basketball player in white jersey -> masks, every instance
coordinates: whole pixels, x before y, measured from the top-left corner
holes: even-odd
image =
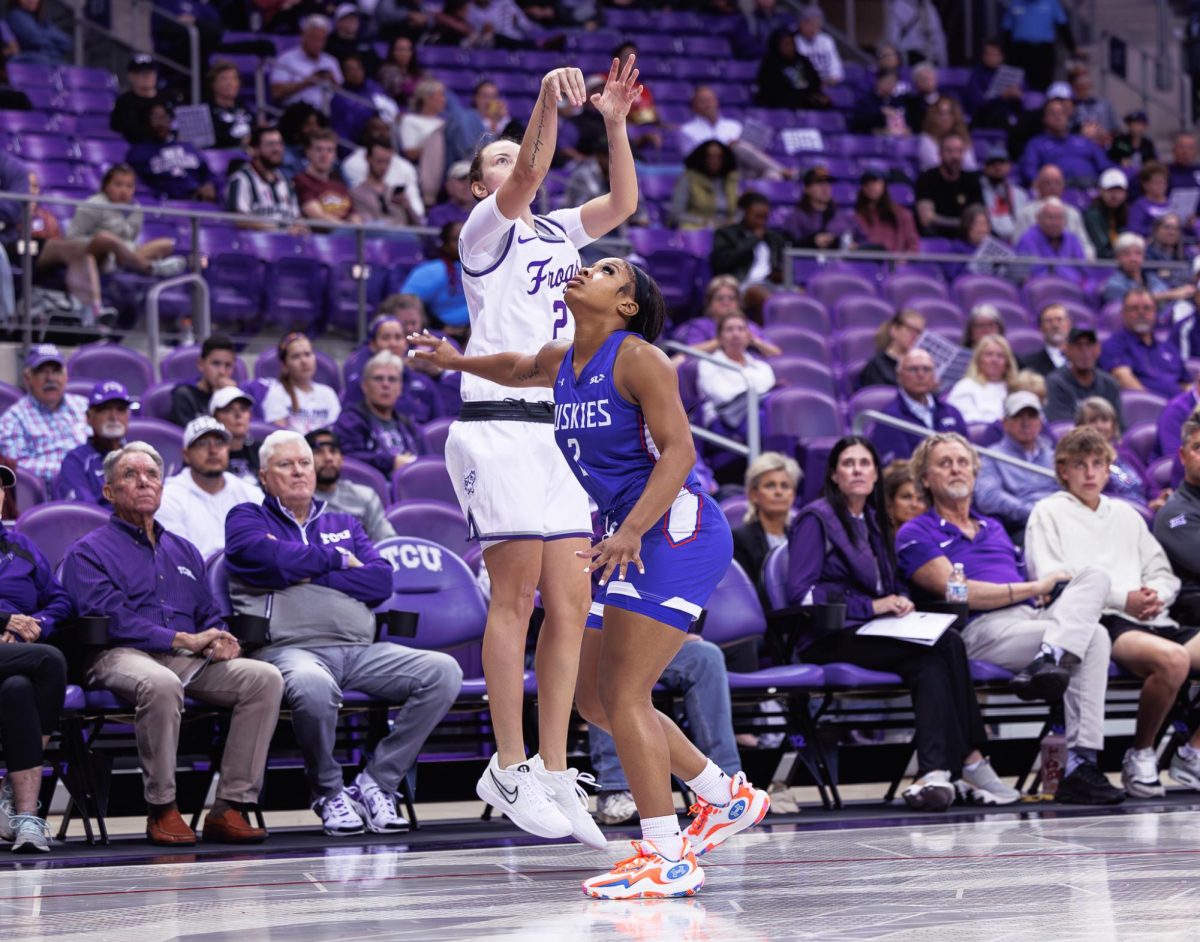
[[[497,750],[477,786],[477,794],[528,832],[547,838],[573,837],[589,846],[605,847],[605,838],[590,816],[578,771],[566,766],[566,743],[584,627],[590,604],[590,583],[575,554],[590,547],[591,523],[588,500],[555,444],[551,389],[510,389],[464,373],[461,388],[463,407],[448,436],[445,459],[473,538],[480,539],[491,582],[491,598],[483,648],[483,663]],[[610,152],[610,192],[581,206],[535,217],[531,208],[556,149],[559,100],[581,107],[587,98],[583,75],[577,68],[561,68],[546,74],[522,143],[500,139],[481,148],[471,164],[470,186],[478,202],[460,233],[460,256],[472,330],[467,352],[474,356],[510,351],[536,353],[547,341],[572,339],[575,327],[563,299],[565,284],[581,268],[579,249],[617,227],[636,211],[637,181],[625,118],[641,90],[632,57],[621,70],[615,59],[602,92],[590,98],[605,120]],[[527,759],[522,724],[525,640],[537,588],[545,611],[535,659],[539,706],[539,753]]]

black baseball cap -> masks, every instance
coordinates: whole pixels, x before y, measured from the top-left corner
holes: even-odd
[[[313,450],[317,449],[322,440],[329,440],[340,452],[341,448],[341,444],[339,434],[331,427],[326,427],[311,431],[305,435],[305,440]]]
[[[1072,327],[1068,335],[1068,343],[1074,343],[1080,340],[1086,340],[1091,343],[1095,343],[1098,339],[1098,335],[1092,328],[1086,327]]]
[[[130,59],[127,68],[127,72],[134,72],[157,71],[157,65],[153,57],[148,54],[137,54]]]

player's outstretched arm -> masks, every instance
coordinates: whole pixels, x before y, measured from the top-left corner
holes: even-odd
[[[531,118],[525,132],[513,171],[496,192],[497,207],[507,219],[517,219],[526,211],[533,201],[549,169],[556,148],[558,119],[557,104],[565,96],[573,106],[582,106],[586,99],[586,88],[582,73],[578,68],[568,67],[553,70],[544,76]]]
[[[626,119],[632,105],[642,93],[642,86],[638,84],[639,71],[634,67],[636,56],[631,55],[622,69],[618,59],[614,59],[602,94],[593,94],[591,101],[604,118],[609,151],[610,171],[610,192],[589,201],[581,208],[581,220],[585,230],[592,239],[601,238],[625,221],[636,211],[638,202],[638,185],[634,160],[627,132]]]
[[[571,345],[564,341],[547,343],[537,354],[531,355],[509,352],[483,356],[467,356],[459,353],[448,341],[425,332],[408,335],[410,357],[425,360],[444,370],[467,372],[497,384],[514,388],[551,387],[566,351]]]

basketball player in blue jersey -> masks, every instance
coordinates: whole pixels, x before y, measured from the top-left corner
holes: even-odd
[[[553,389],[555,440],[580,484],[601,509],[605,538],[581,554],[600,575],[598,600],[588,624],[603,630],[586,632],[575,701],[583,717],[612,733],[641,818],[643,840],[634,842],[635,853],[607,873],[583,882],[585,892],[595,898],[616,899],[693,895],[705,880],[695,858],[763,818],[770,804],[766,792],[752,787],[741,772],[730,778],[695,748],[673,721],[652,707],[651,691],[732,562],[732,537],[723,512],[701,487],[694,470],[696,450],[669,359],[652,344],[663,324],[663,301],[657,285],[635,265],[610,257],[581,270],[568,281],[564,297],[575,319],[574,342],[553,341],[533,355],[508,352],[476,357],[460,355],[449,343],[426,335],[410,335],[411,355],[506,386]],[[686,781],[698,796],[691,827],[682,835],[674,810],[671,773]]]
[[[463,408],[448,434],[445,460],[472,537],[480,541],[492,588],[482,654],[497,749],[477,785],[477,794],[523,829],[546,838],[572,837],[600,849],[607,841],[590,815],[582,783],[595,784],[566,765],[566,743],[590,593],[589,579],[578,570],[576,553],[590,544],[591,521],[587,498],[555,445],[550,390],[515,391],[467,374],[461,384]],[[587,98],[581,71],[565,67],[546,74],[522,143],[498,139],[481,148],[471,164],[469,183],[478,202],[460,232],[460,257],[471,328],[467,353],[480,356],[508,350],[534,354],[549,340],[572,338],[574,325],[562,295],[581,264],[579,249],[621,224],[637,208],[637,179],[625,119],[641,89],[632,59],[621,69],[615,59],[603,91],[590,99],[604,119],[610,148],[611,192],[580,206],[536,216],[530,208],[549,168],[556,145],[559,99],[581,106]],[[535,589],[539,589],[546,616],[539,636],[535,664],[538,686],[539,753],[527,759],[523,734],[524,652]]]

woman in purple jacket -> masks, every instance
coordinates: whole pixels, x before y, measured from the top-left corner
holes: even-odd
[[[848,662],[864,668],[898,673],[912,692],[915,720],[918,770],[915,782],[901,794],[909,807],[944,811],[959,793],[968,801],[984,804],[1008,804],[1019,800],[1020,792],[1002,783],[981,751],[987,741],[961,636],[955,629],[947,630],[932,647],[888,638],[860,636],[855,629],[877,618],[908,615],[914,609],[896,568],[894,543],[884,503],[879,460],[872,443],[863,436],[844,436],[833,448],[826,469],[822,497],[805,507],[795,521],[789,539],[788,602],[792,605],[843,602],[846,606],[845,627],[840,631],[802,640],[804,661],[814,663]]]

